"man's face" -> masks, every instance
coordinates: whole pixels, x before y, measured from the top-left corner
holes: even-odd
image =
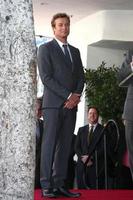
[[[94,108],[90,108],[88,112],[88,121],[90,124],[94,124],[98,122],[98,114],[96,109]]]
[[[66,39],[69,34],[70,29],[70,25],[68,19],[66,18],[57,18],[55,21],[55,27],[53,27],[54,35],[55,35],[57,39]]]

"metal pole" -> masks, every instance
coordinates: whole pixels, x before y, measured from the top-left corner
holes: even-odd
[[[98,189],[98,159],[97,150],[95,150],[95,163],[96,177],[96,189]]]
[[[108,185],[107,174],[107,158],[106,145],[106,136],[104,133],[104,158],[105,172],[105,189],[108,189]]]

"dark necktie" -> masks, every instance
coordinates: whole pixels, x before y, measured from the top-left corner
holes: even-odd
[[[90,144],[92,139],[93,131],[94,126],[92,124],[90,128],[89,127],[88,140],[88,144]]]
[[[71,67],[72,63],[69,52],[67,46],[68,45],[63,45],[65,55],[67,62]]]

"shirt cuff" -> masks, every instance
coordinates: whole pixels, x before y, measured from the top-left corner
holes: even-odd
[[[67,98],[67,101],[69,99],[72,94],[71,92]]]

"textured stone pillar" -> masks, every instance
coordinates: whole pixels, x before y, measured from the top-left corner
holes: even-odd
[[[0,0],[0,200],[34,200],[34,179],[35,157],[35,110],[36,88],[36,84],[35,59],[36,53],[34,35],[32,11],[32,0]]]

